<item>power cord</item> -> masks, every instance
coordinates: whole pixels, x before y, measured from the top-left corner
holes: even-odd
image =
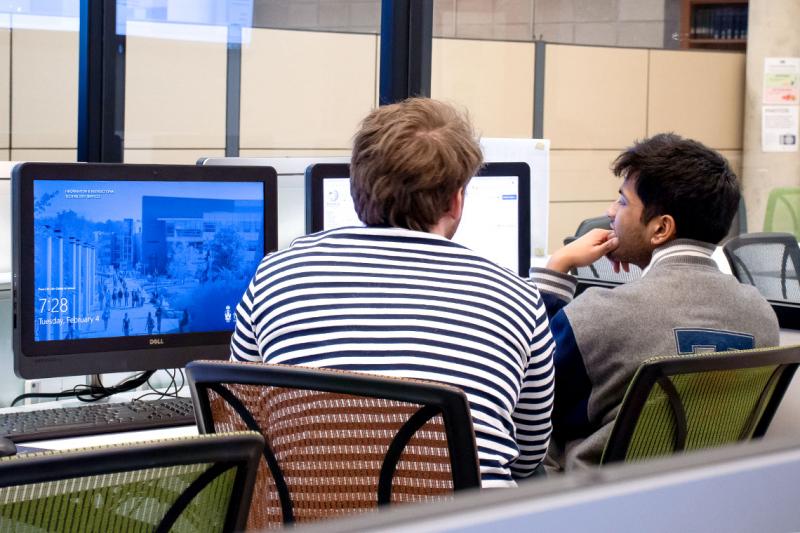
[[[21,401],[30,398],[49,398],[56,399],[74,396],[79,400],[85,402],[94,402],[113,395],[119,393],[133,390],[141,386],[149,381],[155,371],[146,371],[141,373],[128,377],[116,385],[109,387],[103,386],[97,374],[96,379],[99,385],[80,384],[70,389],[55,393],[28,393],[17,396],[9,405],[12,406]],[[176,381],[173,375],[173,383]]]
[[[185,387],[186,379],[182,369],[165,369],[165,371],[170,378],[170,381],[164,390],[157,390],[148,379],[147,384],[151,390],[135,398],[135,400],[141,400],[146,397],[155,396],[159,399],[169,398],[178,398],[181,390]],[[178,385],[178,376],[180,376],[180,385]]]

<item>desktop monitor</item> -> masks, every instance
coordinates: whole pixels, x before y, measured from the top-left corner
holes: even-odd
[[[277,247],[276,175],[270,167],[210,167],[171,165],[155,165],[23,163],[12,172],[13,218],[14,371],[22,378],[35,378],[181,367],[194,358],[228,358],[230,336],[235,324],[235,308],[263,256]]]
[[[466,246],[487,258],[525,277],[529,275],[530,257],[530,169],[527,163],[486,163],[470,181],[466,190],[464,209],[460,225],[452,240]],[[355,211],[350,191],[349,164],[315,164],[306,169],[306,233],[312,233],[344,226],[362,225]]]

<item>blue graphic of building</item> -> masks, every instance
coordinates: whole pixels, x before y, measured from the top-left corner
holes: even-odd
[[[194,248],[197,252],[208,259],[207,243],[212,242],[220,231],[226,229],[243,241],[244,255],[239,259],[248,264],[259,259],[260,252],[263,248],[263,202],[250,200],[233,200],[145,196],[142,200],[142,233],[141,238],[142,260],[146,273],[158,275],[166,273],[171,255],[177,245]]]

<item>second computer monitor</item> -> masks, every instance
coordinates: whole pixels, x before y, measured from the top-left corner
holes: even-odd
[[[530,167],[525,163],[486,163],[470,181],[466,190],[464,210],[461,222],[453,240],[470,248],[498,264],[527,277],[530,265]],[[306,232],[311,233],[346,226],[361,225],[350,194],[349,164],[318,164],[308,167],[306,174]]]

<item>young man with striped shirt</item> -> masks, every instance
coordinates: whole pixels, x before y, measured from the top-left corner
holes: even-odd
[[[598,464],[627,387],[639,364],[650,356],[773,346],[778,344],[778,323],[772,308],[754,287],[741,284],[732,276],[720,272],[711,256],[716,244],[726,236],[740,199],[738,180],[722,156],[699,143],[671,134],[661,134],[635,144],[615,159],[614,174],[624,177],[619,198],[608,210],[612,231],[596,229],[553,254],[546,269],[531,269],[546,302],[557,344],[555,359],[557,382],[553,420],[554,432],[548,456],[548,466],[563,470]],[[575,278],[566,274],[572,267],[589,265],[606,252],[617,268],[630,262],[646,270],[641,279],[613,289],[589,289],[571,302],[576,286]]]
[[[451,107],[431,99],[412,99],[377,109],[365,118],[354,140],[351,165],[351,193],[363,227],[347,227],[299,238],[287,249],[265,257],[237,309],[237,325],[231,343],[232,359],[321,367],[437,381],[460,387],[467,395],[474,423],[483,487],[514,486],[514,478],[529,476],[542,460],[548,446],[553,393],[552,340],[545,308],[535,286],[451,240],[460,222],[466,185],[482,163],[482,154],[469,122]]]

